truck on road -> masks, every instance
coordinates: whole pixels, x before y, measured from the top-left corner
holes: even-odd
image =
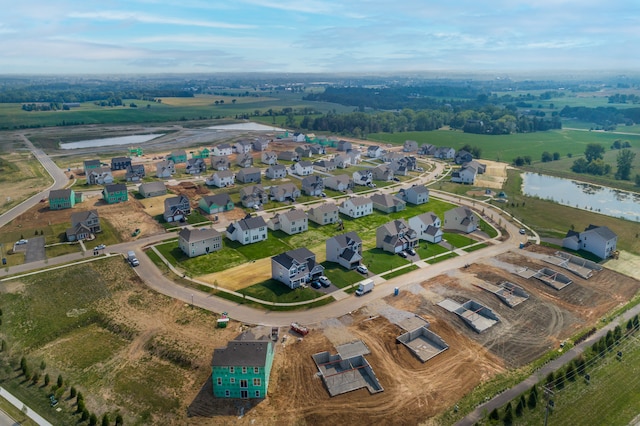
[[[133,250],[131,250],[127,252],[127,260],[130,264],[130,265],[134,267],[139,265],[139,262]]]
[[[357,296],[361,296],[367,293],[372,291],[374,287],[374,281],[371,279],[367,279],[361,282],[360,281],[358,288],[355,293]]]

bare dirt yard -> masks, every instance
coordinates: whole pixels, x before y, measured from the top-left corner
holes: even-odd
[[[212,284],[216,284],[227,289],[234,290],[240,290],[249,286],[254,283],[264,281],[266,277],[271,277],[271,257],[266,257],[255,261],[249,264],[243,264],[218,272],[197,277],[200,280]]]
[[[118,233],[121,241],[129,241],[133,239],[132,234],[136,229],[140,229],[140,236],[154,234],[165,231],[161,225],[144,211],[144,207],[140,201],[134,198],[130,198],[127,202],[108,205],[102,200],[94,202],[94,205],[97,209],[100,217],[108,220]]]
[[[500,190],[507,178],[507,170],[509,164],[482,159],[481,163],[487,165],[485,174],[477,174],[474,185],[477,186]]]

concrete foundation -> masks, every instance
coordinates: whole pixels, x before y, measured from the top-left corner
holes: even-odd
[[[397,338],[397,341],[403,344],[420,360],[424,363],[430,359],[450,348],[442,338],[428,329],[426,325],[414,330],[403,334]]]
[[[438,303],[438,305],[457,315],[462,319],[476,332],[481,333],[494,325],[500,321],[497,315],[489,308],[475,301],[470,300],[461,305],[454,301],[449,299],[446,299]]]
[[[554,256],[548,256],[543,259],[546,262],[563,268],[582,278],[587,279],[593,275],[593,271],[598,271],[602,270],[602,266],[596,263],[570,254],[563,252],[556,252]]]
[[[512,308],[527,300],[529,298],[529,294],[525,292],[523,288],[510,282],[504,281],[497,286],[484,282],[475,284],[476,286],[481,288],[494,294],[503,302],[508,306]]]
[[[548,268],[541,268],[534,276],[547,285],[557,290],[560,290],[572,283],[571,279],[565,275],[552,269]]]

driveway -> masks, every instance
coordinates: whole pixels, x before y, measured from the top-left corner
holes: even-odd
[[[25,259],[25,263],[28,263],[45,260],[45,240],[44,236],[31,237],[26,245]]]

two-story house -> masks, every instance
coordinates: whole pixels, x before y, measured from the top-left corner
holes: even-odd
[[[206,170],[206,161],[201,158],[192,158],[187,160],[185,172],[192,175],[198,175],[204,173]]]
[[[422,145],[421,145],[418,151],[419,156],[420,155],[427,155],[431,156],[434,155],[436,148],[434,145],[430,144],[424,144]]]
[[[476,215],[468,207],[460,206],[445,212],[444,217],[445,218],[444,225],[444,229],[464,232],[469,233],[475,231],[478,225],[478,220]]]
[[[252,166],[253,164],[253,158],[251,154],[249,153],[239,153],[236,158],[236,163],[239,167],[244,168],[248,168]]]
[[[427,212],[410,218],[408,222],[410,227],[416,231],[418,235],[418,239],[433,243],[438,243],[442,241],[443,233],[441,226],[442,226],[440,218],[433,212]]]
[[[297,288],[306,283],[321,276],[324,271],[324,267],[320,264],[316,262],[315,254],[308,249],[303,247],[271,257],[272,271],[272,278],[286,284],[289,288],[293,289]]]
[[[74,190],[70,189],[62,189],[58,190],[51,190],[49,193],[49,210],[58,210],[62,209],[73,208],[78,201],[78,197]]]
[[[259,168],[251,167],[247,167],[249,168],[244,168],[238,171],[236,175],[236,179],[240,182],[245,183],[257,183],[261,182],[261,172]]]
[[[335,262],[347,269],[354,269],[359,266],[362,260],[362,239],[356,234],[358,233],[352,231],[344,234],[338,235],[326,240],[326,258],[328,261]]]
[[[128,201],[128,193],[127,188],[125,184],[109,184],[104,187],[102,192],[103,198],[108,204],[111,204]]]
[[[473,155],[469,152],[465,150],[459,150],[455,155],[454,160],[455,164],[461,165],[465,163],[469,162],[473,160]]]
[[[356,171],[352,173],[354,185],[369,186],[373,183],[373,174],[371,169],[364,169]]]
[[[213,228],[191,229],[184,227],[178,234],[178,243],[181,250],[189,257],[194,257],[211,253],[223,249],[222,234]]]
[[[302,192],[307,195],[312,196],[321,196],[324,190],[324,183],[323,179],[319,176],[316,175],[306,176],[306,177],[302,179]]]
[[[336,167],[342,169],[350,167],[352,164],[352,157],[349,155],[345,153],[346,154],[339,154],[335,156],[333,160],[336,164]]]
[[[418,205],[426,203],[429,201],[429,189],[423,185],[415,185],[409,188],[405,189],[400,189],[396,196],[402,200],[411,204]]]
[[[145,168],[143,164],[134,164],[127,166],[125,176],[126,181],[131,182],[138,182],[146,176],[146,172]]]
[[[344,192],[353,188],[354,186],[354,182],[352,178],[345,174],[341,174],[324,178],[324,187],[330,189],[337,191]]]
[[[129,166],[131,165],[131,158],[127,157],[113,157],[111,160],[111,164],[110,169],[115,171],[116,170],[124,170]]]
[[[253,141],[252,145],[254,150],[257,151],[266,151],[268,148],[270,141],[270,140],[263,138],[257,138]]]
[[[289,161],[295,162],[300,161],[300,157],[298,153],[294,151],[280,151],[282,152],[278,152],[277,156],[278,160]]]
[[[321,205],[310,209],[307,211],[308,219],[320,225],[325,225],[335,223],[337,223],[339,219],[339,213],[338,206],[332,203],[325,203]]]
[[[228,170],[218,171],[215,172],[205,180],[205,184],[208,185],[215,186],[219,188],[233,186],[235,183],[235,175],[232,171],[227,169]]]
[[[289,201],[295,201],[301,194],[301,190],[294,184],[289,182],[278,185],[272,185],[269,189],[269,198],[274,201],[282,202]]]
[[[335,170],[337,166],[334,160],[321,160],[313,162],[313,167],[317,170],[323,171],[327,172]]]
[[[337,144],[337,151],[346,152],[352,149],[352,143],[348,141],[343,140],[339,140]]]
[[[569,231],[563,241],[562,246],[575,251],[584,250],[604,259],[611,257],[617,251],[617,235],[606,226],[589,225],[583,232]]]
[[[225,156],[225,157],[230,155],[233,153],[233,149],[231,145],[227,143],[221,143],[223,144],[215,145],[212,149],[212,155],[215,156]]]
[[[406,140],[403,145],[403,151],[406,152],[417,152],[418,150],[418,144],[416,141],[412,140]]]
[[[299,146],[295,148],[295,152],[299,153],[300,158],[308,158],[312,156],[311,151],[311,147],[308,145],[302,145],[304,146]]]
[[[268,165],[274,165],[278,164],[278,160],[277,153],[273,151],[263,151],[261,154],[261,162]]]
[[[459,169],[452,172],[451,178],[451,182],[458,183],[469,184],[473,184],[475,180],[477,174],[477,170],[471,166],[466,166],[468,167],[463,167]]]
[[[412,229],[404,219],[398,219],[389,222],[381,226],[376,229],[376,248],[380,248],[388,252],[397,253],[407,249],[415,247],[418,243],[418,236],[416,231]]]
[[[167,194],[167,189],[164,183],[159,181],[154,181],[156,182],[143,183],[138,187],[138,191],[144,198],[148,198],[160,196]]]
[[[175,164],[187,163],[187,153],[183,150],[176,150],[167,155],[166,160],[171,160]]]
[[[216,398],[232,398],[236,399],[265,398],[267,394],[270,374],[274,357],[274,350],[273,343],[268,340],[235,340],[228,342],[227,347],[215,349],[212,361],[212,373],[213,393]]]
[[[274,231],[280,230],[290,235],[304,232],[308,230],[308,216],[303,210],[295,209],[282,213],[278,213],[271,218],[267,223],[267,226]]]
[[[369,146],[367,149],[367,157],[374,158],[380,158],[384,155],[384,150],[379,146]]]
[[[83,169],[86,176],[90,170],[102,167],[102,162],[98,159],[92,159],[90,160],[84,160],[83,163]]]
[[[242,140],[235,142],[232,147],[233,147],[233,151],[239,154],[245,154],[250,153],[252,148],[252,143],[249,141],[245,140]]]
[[[189,199],[184,195],[182,194],[175,197],[166,198],[164,201],[164,209],[163,216],[166,222],[173,222],[185,220],[187,215],[191,214],[191,208]]]
[[[110,168],[106,167],[99,167],[90,170],[86,175],[87,183],[89,185],[97,185],[112,184],[114,181],[114,179]]]
[[[207,214],[213,214],[233,210],[235,206],[228,193],[220,193],[220,194],[208,195],[204,196],[199,200],[198,205],[203,212]]]
[[[350,197],[342,203],[339,207],[339,212],[353,218],[357,218],[361,217],[366,216],[373,213],[373,204],[370,198],[364,197]]]
[[[229,240],[233,241],[237,241],[244,245],[250,244],[266,240],[268,238],[267,225],[261,216],[255,217],[247,217],[234,222],[229,225],[226,230],[226,235]]]
[[[270,179],[274,179],[283,178],[287,176],[287,171],[286,166],[277,164],[276,165],[272,165],[267,168],[265,172],[265,176]]]
[[[382,164],[371,169],[374,180],[383,181],[391,181],[394,177],[394,172],[388,164]]]
[[[406,202],[400,199],[389,194],[385,194],[377,193],[378,194],[373,194],[370,198],[373,204],[373,208],[385,213],[389,213],[401,211],[406,209]]]
[[[259,185],[251,185],[240,189],[240,200],[242,204],[245,208],[253,208],[262,204],[268,203],[268,196],[267,192],[263,189],[262,185],[258,184]]]
[[[229,159],[225,156],[213,156],[210,158],[211,168],[214,170],[220,171],[227,170],[230,168],[231,164]]]
[[[175,174],[175,163],[171,160],[162,160],[156,164],[156,178],[171,178],[172,175]]]
[[[313,164],[309,161],[303,161],[305,160],[297,162],[293,166],[292,164],[292,169],[293,173],[299,176],[307,176],[312,174],[313,172]]]
[[[74,241],[85,240],[98,233],[101,232],[101,228],[97,210],[90,210],[88,211],[76,212],[71,215],[71,227],[67,229],[65,233],[67,241]]]
[[[445,159],[454,159],[456,150],[450,147],[439,147],[435,149],[434,154],[433,153],[434,158]]]

